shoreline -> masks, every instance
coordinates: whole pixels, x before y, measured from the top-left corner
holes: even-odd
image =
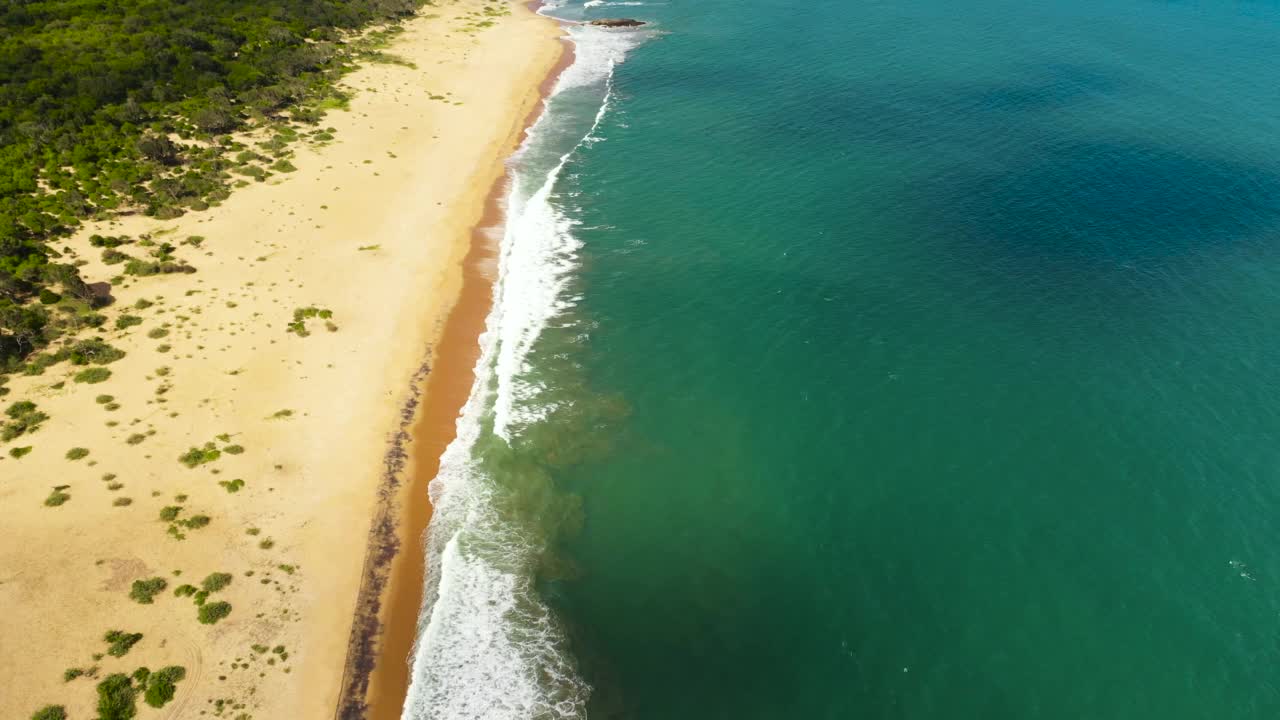
[[[438,472],[441,455],[456,436],[458,416],[474,385],[474,370],[480,354],[479,339],[492,306],[498,248],[506,218],[505,200],[511,185],[505,161],[521,146],[529,130],[545,110],[545,104],[562,72],[574,62],[574,46],[566,37],[561,37],[559,55],[537,88],[537,99],[527,114],[486,197],[483,214],[471,231],[470,248],[462,265],[462,288],[440,334],[430,372],[417,384],[417,408],[409,428],[409,451],[399,495],[399,521],[395,531],[398,553],[380,561],[389,571],[375,611],[380,611],[375,665],[366,670],[363,715],[342,714],[351,710],[339,707],[339,719],[399,720],[411,678],[412,654],[417,638],[426,580],[426,532],[433,514],[427,488]],[[542,3],[535,1],[524,6],[535,13]],[[380,548],[370,545],[370,557],[380,553]],[[545,18],[560,27],[557,19]]]
[[[158,716],[180,717],[216,702],[261,717],[325,717],[333,714],[353,676],[345,666],[371,555],[366,540],[386,532],[379,506],[405,492],[411,424],[446,326],[464,286],[465,261],[475,246],[472,229],[541,95],[535,89],[561,52],[560,27],[513,4],[500,14],[473,0],[456,0],[412,17],[390,47],[395,61],[363,63],[341,83],[355,91],[348,109],[329,112],[318,125],[333,137],[294,146],[293,171],[239,189],[217,207],[166,220],[134,215],[89,223],[59,247],[93,280],[110,280],[115,303],[103,311],[109,321],[93,333],[123,353],[100,384],[74,382],[77,367],[59,364],[36,376],[13,376],[4,403],[30,399],[50,418],[20,441],[30,455],[0,454],[0,509],[10,521],[0,556],[0,645],[18,646],[39,636],[41,654],[0,659],[14,692],[0,694],[0,717],[26,717],[44,705],[63,705],[71,717],[93,717],[96,682],[110,674],[175,664],[187,668],[173,703]],[[155,237],[197,272],[139,278],[104,263],[90,233],[135,238],[125,249],[142,255]],[[198,622],[194,605],[172,589],[215,572],[235,579],[217,594],[231,609],[215,626]],[[102,657],[102,634],[113,627],[145,638],[124,658]],[[130,600],[130,584],[148,578],[167,581],[168,589],[146,604]],[[222,456],[185,468],[177,458],[216,440]],[[321,307],[333,321],[306,320],[307,333],[289,331],[295,311]],[[170,506],[201,523],[183,528],[157,519]],[[91,667],[86,677],[64,681],[64,669]],[[66,499],[49,506],[50,486],[64,488]],[[256,647],[281,648],[265,656]]]

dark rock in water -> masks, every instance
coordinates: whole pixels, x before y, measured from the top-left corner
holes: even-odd
[[[625,18],[602,18],[591,20],[588,24],[596,26],[615,28],[629,28],[642,26],[647,23],[635,19]]]

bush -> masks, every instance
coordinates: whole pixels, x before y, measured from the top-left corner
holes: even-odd
[[[109,676],[97,685],[98,699],[98,720],[129,720],[136,715],[135,692],[130,676],[117,673]]]
[[[127,633],[117,630],[110,630],[104,636],[104,641],[109,643],[108,654],[114,657],[122,657],[127,654],[132,647],[144,637],[141,633]]]
[[[125,497],[119,497],[114,500],[112,504],[117,507],[121,507],[130,506],[133,502],[131,498]]]
[[[222,601],[202,605],[198,611],[198,619],[201,624],[213,624],[226,617],[230,614],[232,607],[229,603]]]
[[[177,597],[189,597],[194,595],[198,592],[195,586],[188,584],[184,584],[175,589],[174,594]]]
[[[212,573],[205,578],[201,584],[202,589],[210,593],[219,591],[230,585],[232,581],[232,575],[228,573]]]
[[[81,459],[89,455],[91,453],[88,449],[80,447],[76,447],[67,451],[65,458],[72,461]]]
[[[179,457],[179,461],[190,469],[206,463],[215,461],[220,457],[221,453],[212,442],[206,444],[203,448],[192,447],[186,453]]]
[[[242,489],[245,483],[241,478],[229,481],[219,481],[219,485],[223,487],[229,493],[235,493]]]
[[[123,314],[116,319],[115,326],[118,329],[124,329],[141,324],[143,320],[141,317],[129,314]]]
[[[93,338],[75,343],[66,350],[66,357],[73,364],[82,366],[91,364],[104,365],[109,364],[124,357],[125,353],[107,343],[100,338]]]
[[[205,527],[210,524],[211,520],[208,515],[198,514],[187,519],[178,521],[178,524],[190,529],[199,529]]]
[[[36,403],[29,401],[20,401],[11,404],[4,414],[11,419],[0,427],[0,440],[7,441],[14,439],[24,434],[35,432],[44,421],[50,419],[48,415],[37,410]]]
[[[144,696],[145,702],[152,707],[161,708],[173,698],[176,692],[176,683],[185,678],[185,669],[180,666],[170,666],[150,674],[146,682],[147,684]]]
[[[134,445],[139,444],[145,440],[147,436],[139,433],[136,433],[129,436],[126,440],[127,444]]]
[[[166,506],[160,510],[159,516],[162,521],[169,522],[175,521],[182,509],[180,506]]]
[[[14,447],[9,450],[9,455],[15,459],[19,459],[30,453],[34,446],[22,446],[20,447]]]
[[[31,716],[31,720],[67,720],[67,715],[64,706],[58,705],[48,705]]]
[[[131,590],[129,596],[132,599],[141,604],[153,604],[153,598],[167,587],[167,582],[164,578],[156,576],[145,580],[137,580],[132,583]]]
[[[147,336],[152,339],[158,339],[163,338],[169,335],[169,330],[161,327],[155,327],[147,333]]]
[[[58,507],[71,499],[71,495],[63,491],[69,486],[58,486],[52,490],[50,494],[44,501],[44,505],[50,507]]]
[[[101,367],[93,367],[82,371],[73,376],[73,380],[78,383],[95,384],[103,382],[109,378],[112,374],[109,369]]]

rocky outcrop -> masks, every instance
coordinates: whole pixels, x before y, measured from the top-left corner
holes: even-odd
[[[596,26],[611,28],[630,28],[644,26],[646,22],[629,18],[602,18],[591,20],[588,24]]]

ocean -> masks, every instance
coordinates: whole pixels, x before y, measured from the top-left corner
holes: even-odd
[[[513,163],[497,285],[473,390],[432,490],[428,590],[405,718],[700,720],[708,718],[1268,719],[1280,716],[1280,233],[1280,11],[1275,3],[1114,0],[847,2],[595,1],[543,8],[565,19],[630,16],[652,23],[637,32],[572,27],[577,54]]]

